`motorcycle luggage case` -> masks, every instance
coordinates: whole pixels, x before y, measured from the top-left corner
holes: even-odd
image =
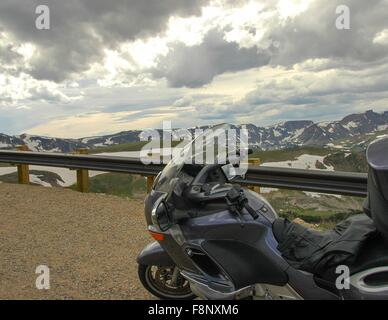
[[[377,140],[370,144],[367,150],[367,159],[369,167],[368,182],[368,190],[367,211],[373,220],[376,227],[379,231],[386,241],[388,241],[388,138]]]

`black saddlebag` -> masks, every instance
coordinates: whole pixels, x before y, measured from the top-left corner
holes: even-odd
[[[361,249],[368,239],[378,234],[372,220],[364,214],[360,214],[351,217],[337,224],[334,229],[326,232],[321,232],[307,228],[301,225],[282,218],[275,220],[273,227],[273,231],[278,243],[278,249],[286,260],[295,268],[309,272],[318,275],[322,275],[327,270],[341,264],[351,265],[354,262]]]

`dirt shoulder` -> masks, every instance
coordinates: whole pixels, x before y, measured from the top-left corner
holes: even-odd
[[[153,298],[142,287],[137,277],[136,256],[151,239],[147,233],[143,213],[143,202],[139,200],[130,200],[103,194],[85,194],[61,188],[48,188],[0,183],[0,299],[146,299]],[[35,286],[36,277],[35,270],[38,265],[47,265],[50,269],[50,290],[38,290]]]

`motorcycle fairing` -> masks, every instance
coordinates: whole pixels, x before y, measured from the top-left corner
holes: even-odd
[[[137,264],[150,265],[167,266],[171,266],[175,265],[172,259],[171,258],[158,242],[152,242],[145,247],[138,256],[137,259]]]
[[[271,206],[259,195],[247,190],[247,197],[250,204],[256,208],[266,208],[256,221],[247,212],[243,213],[242,223],[227,209],[218,209],[216,214],[201,214],[201,211],[206,209],[199,210],[197,216],[180,223],[181,229],[187,241],[182,253],[186,255],[186,251],[189,247],[195,252],[200,250],[215,262],[223,272],[232,282],[236,290],[255,283],[265,283],[277,285],[284,285],[288,282],[285,271],[289,266],[282,258],[276,247],[277,243],[272,233],[271,226],[277,215]],[[195,255],[193,260],[205,276],[215,273],[210,270],[208,261],[195,261]]]

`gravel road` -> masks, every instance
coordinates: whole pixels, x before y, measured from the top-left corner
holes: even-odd
[[[138,279],[137,272],[136,256],[144,246],[152,240],[146,232],[142,200],[130,200],[103,194],[85,194],[61,188],[50,188],[0,183],[0,299],[149,299],[153,297],[143,289]],[[50,290],[38,290],[35,285],[36,277],[35,270],[38,265],[47,265],[50,270]]]

